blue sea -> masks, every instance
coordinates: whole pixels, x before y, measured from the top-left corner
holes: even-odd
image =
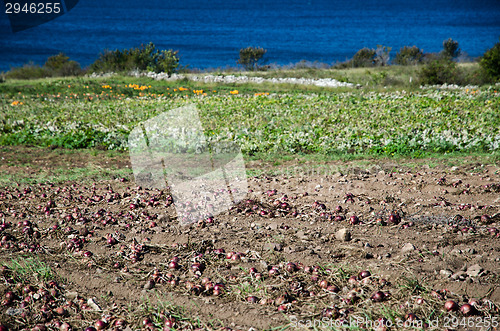
[[[441,51],[443,39],[453,38],[470,58],[478,57],[500,40],[500,0],[300,0],[275,1],[253,0],[210,1],[188,0],[167,1],[163,0],[138,1],[134,0],[81,0],[72,10],[54,20],[24,31],[13,33],[3,7],[0,16],[0,72],[32,61],[42,65],[48,56],[63,52],[83,66],[90,65],[104,49],[121,49],[139,46],[143,43],[153,42],[161,49],[178,49],[182,65],[202,69],[235,67],[239,49],[249,46],[260,46],[267,49],[266,60],[269,64],[288,65],[302,60],[332,64],[347,60],[363,47],[376,48],[378,44],[392,47],[392,56],[402,47],[415,45],[427,52]]]

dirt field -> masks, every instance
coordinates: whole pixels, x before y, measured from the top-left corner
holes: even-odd
[[[498,330],[500,314],[500,167],[470,163],[453,167],[438,162],[430,168],[425,160],[410,167],[391,161],[374,161],[368,166],[333,162],[316,169],[311,164],[290,162],[280,168],[281,174],[249,178],[249,196],[230,211],[188,227],[180,227],[167,192],[138,188],[131,178],[105,180],[93,183],[71,182],[0,187],[0,263],[5,265],[0,276],[1,309],[0,323],[13,330],[20,329],[84,329],[96,323],[106,329],[220,329],[224,327],[236,330],[269,329],[323,328],[341,324],[352,329],[437,329]],[[58,162],[61,166],[88,162],[87,157],[61,156],[37,165],[15,166],[16,152],[2,152],[1,172],[12,175],[26,172],[27,177]],[[473,299],[471,312],[445,311],[445,302],[452,299],[460,307]],[[126,163],[123,158],[100,160],[94,162],[111,162],[122,168]],[[248,162],[248,168],[262,170],[265,166],[258,162]],[[42,266],[51,268],[48,274],[41,271]],[[386,326],[370,327],[375,322]]]

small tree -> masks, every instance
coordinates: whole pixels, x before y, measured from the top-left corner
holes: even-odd
[[[242,65],[246,70],[248,70],[252,71],[258,68],[257,64],[263,57],[267,51],[267,50],[264,49],[260,47],[259,48],[255,47],[246,47],[248,48],[240,49],[239,54],[239,58],[238,63]]]
[[[390,53],[392,49],[391,47],[381,46],[383,45],[377,45],[377,50],[376,48],[375,53],[374,64],[378,66],[384,66],[388,65],[390,58]]]
[[[424,57],[424,54],[422,50],[415,46],[410,47],[408,46],[404,46],[404,47],[400,49],[398,53],[397,52],[394,61],[394,63],[400,65],[414,65],[418,64],[422,62]]]
[[[63,53],[59,53],[59,54],[49,57],[45,63],[43,67],[47,72],[48,76],[76,76],[82,73],[82,70],[78,62],[74,61],[70,61],[68,56]]]
[[[481,60],[480,59],[480,64],[481,68],[485,71],[487,75],[495,80],[500,80],[500,40],[490,49],[485,52]]]
[[[376,51],[372,49],[367,48],[363,48],[358,51],[353,57],[351,61],[353,67],[369,67],[374,65],[374,58],[376,54]]]
[[[459,56],[461,51],[459,48],[459,43],[451,38],[447,40],[443,41],[443,46],[442,55],[446,58],[454,59],[458,57]]]

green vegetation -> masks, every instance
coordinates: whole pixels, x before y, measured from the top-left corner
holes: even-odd
[[[281,87],[280,93],[262,90],[265,86],[251,85],[229,86],[203,91],[201,86],[181,87],[178,82],[155,81],[146,79],[136,80],[139,84],[131,84],[132,78],[118,77],[103,79],[39,80],[26,87],[17,82],[8,82],[1,85],[0,145],[32,145],[50,147],[79,148],[126,149],[128,134],[134,126],[169,109],[194,104],[198,107],[208,136],[213,140],[230,139],[239,144],[246,155],[256,155],[260,153],[276,153],[320,155],[349,155],[353,154],[420,157],[430,153],[471,152],[498,153],[500,144],[500,99],[494,87],[448,90],[429,89],[408,91],[349,90],[341,92],[326,88],[300,91],[300,86]],[[270,94],[255,94],[257,88]]]
[[[486,51],[480,62],[481,67],[485,71],[488,76],[494,80],[500,80],[500,42],[497,42],[492,48]]]
[[[77,76],[82,74],[82,70],[79,64],[75,61],[70,61],[68,57],[63,53],[58,53],[60,54],[49,57],[43,67],[30,63],[21,67],[13,68],[5,74],[5,78],[10,79],[35,79],[47,77],[54,77]]]
[[[122,50],[113,50],[115,51],[106,50],[89,68],[89,72],[129,72],[133,70],[159,72],[164,72],[170,75],[176,71],[179,65],[178,51],[168,50],[158,50],[153,43],[149,43],[140,47]]]
[[[396,55],[394,60],[394,64],[406,66],[407,65],[415,65],[419,64],[423,61],[424,55],[423,51],[417,47],[415,46],[410,47],[408,46],[404,46],[404,47],[400,49],[400,50]]]
[[[251,71],[259,69],[258,63],[260,62],[267,51],[260,47],[247,47],[239,51],[239,57],[238,64],[240,64],[247,70]]]

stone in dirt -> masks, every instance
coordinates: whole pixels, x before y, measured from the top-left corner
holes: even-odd
[[[264,245],[264,249],[266,250],[275,251],[281,251],[282,249],[282,248],[281,244],[275,243],[267,243]]]
[[[442,269],[444,270],[440,270],[440,273],[443,277],[448,278],[452,276],[453,272],[451,270],[447,269]]]
[[[478,264],[476,264],[469,267],[468,267],[466,272],[469,277],[478,277],[483,270],[485,270]]]
[[[346,242],[351,240],[352,237],[350,231],[346,228],[344,228],[338,231],[337,232],[335,236],[338,240]]]
[[[408,243],[404,245],[401,250],[402,253],[408,253],[417,249],[415,247],[413,244],[409,243]]]

